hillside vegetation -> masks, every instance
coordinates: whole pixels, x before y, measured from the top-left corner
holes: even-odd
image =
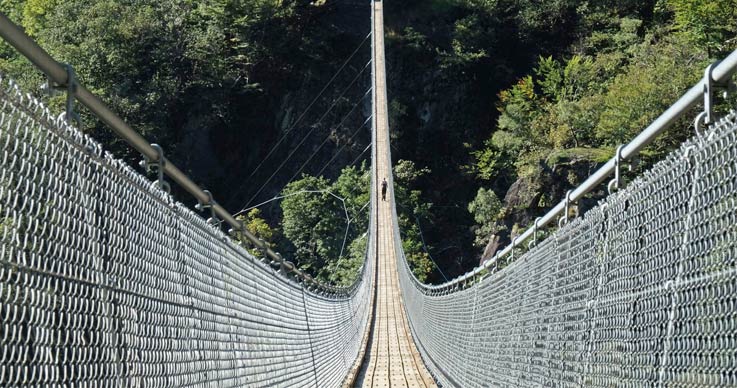
[[[704,67],[737,48],[737,0],[549,0],[386,0],[388,78],[397,198],[405,250],[418,278],[434,282],[463,273],[500,247],[614,154],[615,147],[632,139],[702,76]],[[73,65],[82,83],[104,98],[121,116],[148,139],[163,145],[168,156],[233,212],[243,209],[242,218],[255,233],[317,277],[339,283],[350,282],[364,257],[368,179],[365,148],[369,143],[369,126],[361,127],[370,111],[365,93],[371,83],[364,66],[368,60],[369,2],[338,0],[1,0],[0,10],[17,22],[57,59]],[[40,96],[43,77],[9,46],[1,44],[0,69]],[[648,148],[631,174],[643,170],[693,133],[690,114]],[[101,123],[83,112],[83,129],[132,164],[139,158]],[[54,108],[62,109],[64,96],[46,97]],[[604,192],[597,192],[579,206],[591,206]],[[250,208],[281,193],[285,199]]]
[[[398,155],[432,171],[430,178],[418,183],[424,203],[432,204],[425,228],[425,241],[432,241],[441,265],[453,275],[461,273],[509,242],[511,237],[563,198],[565,192],[579,184],[612,155],[618,145],[628,142],[702,77],[705,66],[737,48],[736,31],[737,0],[582,1],[429,0],[425,1],[386,2],[389,37],[388,42],[392,121]],[[688,115],[646,150],[632,174],[650,165],[693,133],[693,115]],[[605,193],[597,191],[579,206],[590,206]],[[437,251],[448,246],[460,247],[442,253]]]

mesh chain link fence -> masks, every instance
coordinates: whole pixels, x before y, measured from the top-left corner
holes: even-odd
[[[256,258],[121,161],[102,150],[102,146],[54,116],[39,101],[21,91],[12,80],[0,75],[0,362],[0,387],[50,386],[83,387],[119,386],[134,387],[339,387],[357,356],[369,317],[373,263],[370,259],[362,270],[362,280],[347,296],[315,292]]]
[[[597,207],[569,223],[503,269],[450,292],[436,292],[414,279],[403,257],[399,266],[402,292],[416,343],[430,369],[445,387],[737,387],[737,115],[733,111],[702,136],[691,139],[627,187],[606,198]]]

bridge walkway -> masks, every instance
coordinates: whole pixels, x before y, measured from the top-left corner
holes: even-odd
[[[380,193],[377,193],[378,203],[377,229],[378,257],[375,310],[366,356],[355,385],[361,387],[437,387],[427,370],[413,341],[404,308],[398,280],[397,261],[393,231],[392,204],[393,195],[388,194],[385,201],[380,200]],[[373,1],[374,22],[373,31],[375,41],[373,54],[375,69],[375,98],[374,105],[376,121],[376,162],[378,182],[391,175],[391,162],[388,157],[389,137],[386,91],[383,16],[383,4],[379,1]],[[380,183],[376,186],[380,191]]]

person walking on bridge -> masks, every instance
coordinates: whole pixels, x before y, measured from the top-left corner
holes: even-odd
[[[387,178],[383,178],[383,180],[381,186],[382,201],[385,201],[386,199],[387,186],[388,186],[386,179]]]

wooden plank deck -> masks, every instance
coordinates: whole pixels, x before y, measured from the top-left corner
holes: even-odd
[[[389,192],[386,201],[378,201],[377,237],[378,245],[378,256],[375,313],[365,359],[358,376],[355,387],[437,387],[427,370],[413,341],[404,308],[398,281],[397,264],[393,227],[391,196]],[[378,182],[391,174],[391,162],[388,158],[389,136],[386,89],[383,17],[383,5],[381,1],[372,1],[374,16],[373,32],[375,41],[373,54],[375,70],[375,114],[377,129],[376,141]],[[380,182],[376,188],[380,190]],[[377,196],[380,200],[380,192]]]

